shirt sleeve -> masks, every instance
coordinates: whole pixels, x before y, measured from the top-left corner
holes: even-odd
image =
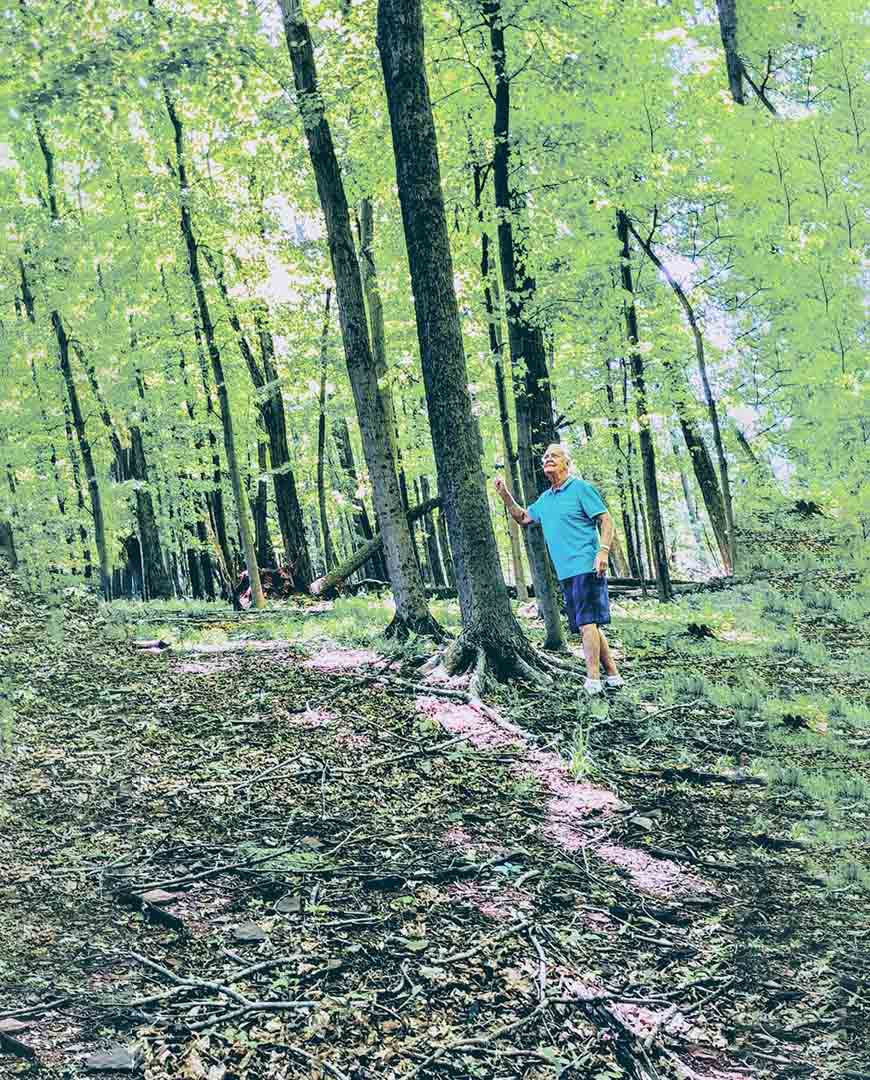
[[[529,515],[534,522],[540,522],[540,509],[539,505],[540,501],[540,497],[526,508]]]
[[[583,481],[579,485],[579,491],[578,500],[581,508],[591,520],[607,512],[607,508],[598,490],[592,485],[587,482]]]

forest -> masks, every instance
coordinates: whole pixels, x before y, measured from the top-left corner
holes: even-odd
[[[870,23],[853,0],[250,0],[17,0],[0,17],[0,902],[0,1076],[65,1078],[114,1073],[162,1078],[731,1080],[870,1077],[870,408],[867,147]],[[607,617],[575,619],[547,530],[510,514],[561,488],[545,468],[553,445],[607,509],[597,520]],[[583,622],[605,623],[619,676],[602,690]]]

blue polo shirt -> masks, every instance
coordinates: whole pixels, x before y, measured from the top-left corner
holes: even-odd
[[[527,509],[533,520],[542,526],[546,543],[558,577],[561,581],[579,574],[593,572],[599,539],[594,519],[607,511],[598,489],[578,477],[570,477],[557,489],[547,489]]]

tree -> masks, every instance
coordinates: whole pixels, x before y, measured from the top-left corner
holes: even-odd
[[[415,556],[397,480],[390,427],[371,350],[360,270],[352,235],[349,212],[341,171],[318,88],[312,40],[298,0],[280,0],[287,46],[289,50],[310,159],[325,220],[347,367],[353,392],[378,521],[383,535],[384,552],[396,605],[396,615],[387,632],[403,639],[411,632],[440,639],[444,633],[428,612],[422,578]]]
[[[460,637],[448,647],[442,662],[448,672],[472,671],[471,696],[478,701],[489,672],[503,679],[513,675],[545,683],[557,663],[533,649],[515,620],[501,572],[481,466],[478,430],[472,411],[447,228],[436,139],[424,59],[424,35],[420,0],[378,0],[377,39],[389,110],[397,180],[414,298],[418,338],[438,479],[452,548],[463,627]]]

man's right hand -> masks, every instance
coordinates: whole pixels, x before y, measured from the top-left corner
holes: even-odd
[[[499,496],[504,500],[506,499],[507,489],[504,480],[501,476],[495,477],[494,486]]]

